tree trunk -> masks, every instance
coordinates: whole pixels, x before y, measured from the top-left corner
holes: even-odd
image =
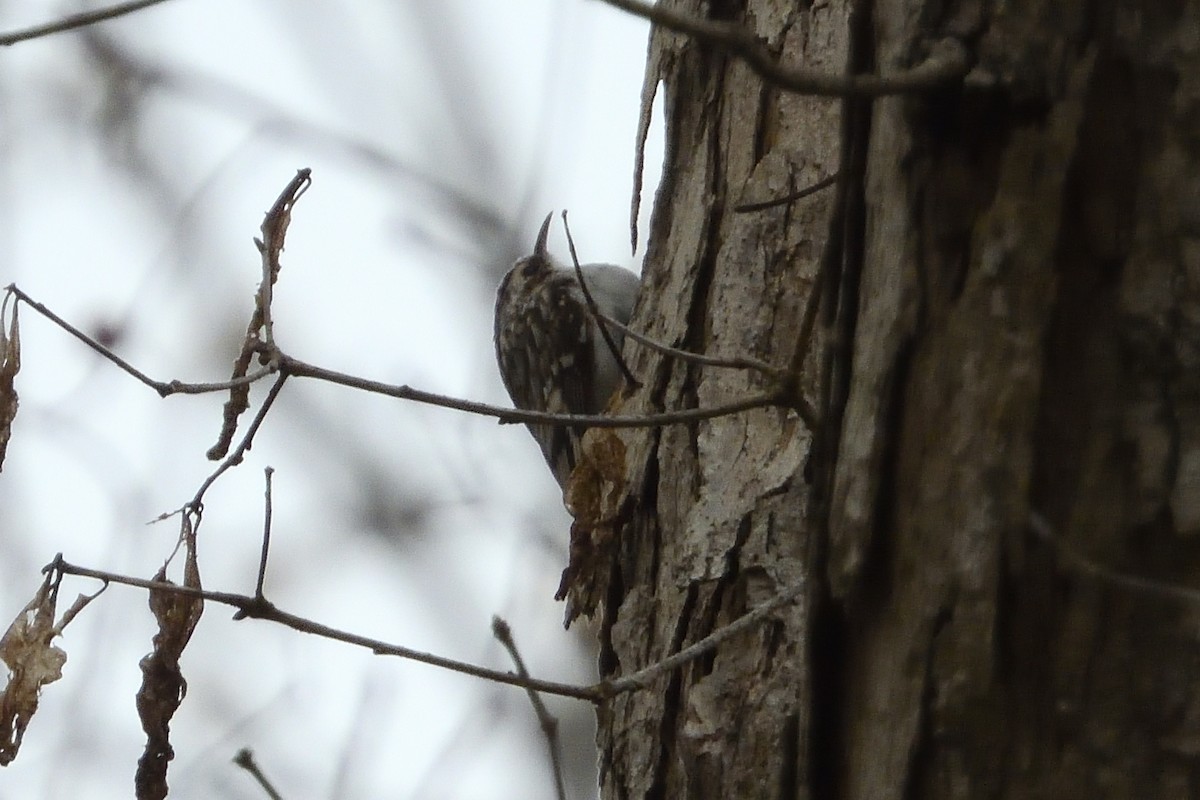
[[[1200,584],[1200,1],[1018,0],[1006,3],[818,2],[686,0],[668,5],[692,16],[735,21],[756,34],[786,65],[826,72],[902,72],[948,36],[966,43],[974,67],[965,87],[849,102],[783,93],[720,49],[660,30],[651,36],[647,93],[662,83],[669,145],[648,248],[636,327],[665,344],[721,356],[751,355],[782,367],[794,362],[804,309],[824,260],[822,314],[800,380],[821,419],[811,432],[794,411],[773,407],[688,425],[613,434],[623,448],[611,569],[604,579],[602,673],[628,674],[686,646],[801,582],[805,592],[770,621],[636,693],[617,696],[600,712],[601,786],[605,798],[1184,797],[1200,793],[1197,606],[1170,587]],[[627,343],[630,365],[644,383],[620,408],[626,414],[721,404],[763,389],[766,379],[749,371],[700,367]],[[769,208],[740,212],[736,206],[784,196],[841,168],[844,186]]]

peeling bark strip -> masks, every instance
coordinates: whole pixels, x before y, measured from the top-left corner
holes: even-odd
[[[842,189],[738,215],[737,205],[785,195],[840,170],[841,101],[786,94],[737,59],[676,33],[653,32],[643,98],[643,135],[655,91],[663,92],[669,148],[648,244],[645,293],[634,327],[659,341],[697,351],[785,364],[823,253],[834,253],[839,271],[861,250],[859,280],[828,283],[834,301],[803,374],[808,397],[829,396],[822,375],[844,376],[844,408],[815,433],[837,446],[812,452],[813,434],[789,412],[761,409],[681,427],[613,432],[625,444],[624,493],[601,504],[598,519],[617,520],[604,604],[602,673],[615,678],[667,656],[802,579],[811,589],[801,602],[646,691],[614,697],[599,713],[604,798],[1188,797],[1200,794],[1197,612],[1082,575],[1027,524],[1034,511],[1089,563],[1161,583],[1200,587],[1200,87],[1200,1],[1066,4],[1053,0],[949,4],[892,0],[803,3],[666,2],[677,13],[741,24],[790,68],[840,74],[848,61],[852,8],[861,25],[855,62],[881,74],[908,69],[949,37],[965,43],[973,70],[964,88],[871,100],[862,174]],[[619,411],[627,415],[714,404],[756,389],[752,373],[713,370],[633,347],[630,364],[645,385]],[[828,238],[836,198],[862,198],[861,230],[847,241]]]

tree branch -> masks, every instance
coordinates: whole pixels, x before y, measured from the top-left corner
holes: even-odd
[[[647,688],[659,676],[701,658],[732,638],[763,622],[781,608],[797,600],[805,590],[805,583],[801,581],[771,600],[753,609],[736,620],[680,651],[629,675],[588,686],[579,686],[495,670],[344,631],[282,610],[264,598],[195,588],[166,581],[149,580],[80,566],[65,561],[60,553],[42,572],[96,579],[108,584],[120,584],[155,591],[169,592],[230,606],[238,610],[235,619],[254,618],[276,623],[297,631],[371,650],[375,655],[390,655],[480,678],[537,692],[583,700],[599,704],[618,694]]]
[[[154,581],[75,565],[65,561],[59,556],[44,569],[48,571],[56,570],[62,574],[96,579],[112,584],[121,584],[149,590],[177,593],[236,608],[241,616],[270,621],[301,632],[367,649],[378,655],[390,655],[496,682],[555,695],[596,702],[602,697],[595,687],[585,687],[533,678],[523,678],[510,672],[495,670],[343,631],[284,611],[265,599],[231,593],[192,588],[165,581]]]
[[[128,2],[120,3],[104,8],[68,16],[53,22],[0,35],[0,46],[10,46],[17,43],[47,36],[57,33],[76,29],[129,14],[166,1],[164,0],[131,0]]]
[[[781,65],[755,35],[741,25],[692,17],[660,5],[647,5],[637,0],[602,0],[607,4],[652,22],[664,28],[690,36],[698,41],[718,47],[741,59],[753,71],[769,83],[785,91],[807,95],[845,97],[850,96],[873,97],[926,91],[960,82],[969,70],[966,48],[957,39],[944,39],[934,45],[928,58],[922,63],[905,71],[884,75],[834,75],[789,68]]]
[[[597,687],[606,697],[625,692],[648,688],[655,679],[668,672],[702,657],[711,652],[728,640],[758,625],[781,608],[797,600],[805,590],[806,582],[800,581],[773,599],[757,607],[730,623],[680,651],[640,670],[613,680],[601,682]]]
[[[686,409],[642,416],[576,415],[521,410],[441,395],[404,385],[394,385],[346,374],[307,363],[276,350],[261,370],[229,381],[210,383],[185,383],[177,380],[159,381],[150,377],[31,297],[13,283],[6,290],[141,383],[153,389],[163,398],[173,394],[197,394],[224,391],[248,385],[269,375],[284,372],[291,376],[312,378],[391,397],[495,418],[502,424],[529,423],[615,428],[657,427],[715,418],[757,408],[789,404],[780,400],[778,392],[765,392],[712,407]],[[749,358],[720,359],[679,351],[664,345],[656,345],[665,352],[701,363],[756,369],[772,374],[775,368]],[[633,338],[650,346],[657,346],[645,337],[634,333]]]
[[[164,398],[174,394],[202,394],[229,390],[235,387],[249,385],[278,370],[277,365],[269,364],[262,369],[250,374],[227,381],[202,383],[190,383],[177,380],[159,381],[149,377],[106,347],[59,316],[43,304],[35,300],[16,285],[10,283],[5,290],[65,331],[82,342],[89,348],[143,384],[151,388]]]
[[[696,408],[638,416],[562,414],[514,409],[446,396],[402,385],[393,385],[345,374],[306,363],[288,356],[281,356],[280,369],[290,376],[312,378],[369,392],[425,404],[496,418],[502,424],[527,423],[562,425],[577,425],[600,428],[630,428],[657,427],[709,419],[759,408],[783,404],[777,392],[765,392],[720,405],[703,408]]]

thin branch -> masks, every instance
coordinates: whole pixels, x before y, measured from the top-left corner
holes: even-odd
[[[271,800],[283,800],[282,795],[277,791],[257,765],[249,748],[241,748],[233,759],[234,763],[249,773],[266,793]]]
[[[769,378],[779,380],[786,371],[763,361],[748,356],[728,357],[713,356],[682,350],[663,343],[638,332],[608,316],[601,313],[600,317],[607,325],[611,325],[625,336],[653,350],[683,362],[719,368],[744,369],[757,371]]]
[[[708,654],[728,640],[758,625],[783,607],[797,600],[806,589],[805,581],[799,581],[791,588],[675,654],[667,657],[638,671],[611,681],[601,682],[598,687],[607,697],[625,692],[648,688],[653,681],[662,675]]]
[[[810,430],[815,430],[818,417],[816,410],[803,395],[799,383],[799,368],[803,358],[790,369],[781,369],[765,362],[748,356],[731,357],[727,358],[695,353],[674,348],[637,332],[606,315],[600,315],[605,322],[612,325],[633,340],[654,350],[684,362],[719,368],[744,369],[757,371],[767,377],[778,389],[768,394],[782,399],[776,404],[793,408]],[[800,333],[798,337],[799,346],[804,346],[811,332],[812,320],[806,309],[806,315],[802,320]],[[808,302],[815,311],[816,303],[815,298],[811,296]]]
[[[91,594],[80,594],[55,625],[54,629],[60,636],[66,627],[88,605],[107,590],[109,584],[102,584],[101,587]]]
[[[411,401],[495,418],[502,424],[529,423],[563,425],[577,425],[600,428],[643,428],[686,423],[729,415],[759,408],[791,404],[791,398],[782,401],[780,392],[765,392],[720,405],[637,416],[579,415],[532,411],[501,407],[447,396],[412,388],[406,385],[393,385],[345,374],[306,363],[288,356],[281,356],[280,370],[291,376],[312,378],[369,392]]]
[[[249,385],[278,370],[277,365],[271,364],[251,374],[228,381],[205,383],[190,383],[177,380],[159,381],[151,378],[98,342],[56,314],[43,304],[35,300],[14,284],[9,284],[5,290],[65,331],[79,340],[91,349],[143,384],[154,390],[162,397],[178,394],[202,394],[229,390],[234,387]]]
[[[601,694],[596,687],[585,687],[533,678],[523,678],[510,672],[503,672],[389,643],[341,630],[283,611],[267,600],[238,594],[199,589],[168,582],[154,581],[80,566],[65,562],[59,555],[44,571],[56,570],[62,574],[91,578],[111,583],[202,598],[207,601],[230,606],[239,610],[241,616],[269,621],[301,632],[367,649],[378,655],[389,655],[407,659],[495,682],[534,690],[550,694],[595,702],[599,702]]]
[[[72,15],[53,22],[0,35],[0,46],[10,46],[14,44],[88,26],[104,21],[133,13],[148,7],[164,2],[166,0],[131,0],[128,2],[120,3],[104,8]]]
[[[264,510],[264,522],[259,567],[256,582],[255,597],[260,599],[264,597],[263,590],[268,560],[273,512],[272,479],[274,471],[273,467],[267,466],[264,470],[265,485]]]
[[[176,380],[162,382],[154,380],[76,328],[11,283],[7,289],[21,300],[143,384],[153,389],[162,397],[177,393],[196,394],[228,390],[249,385],[269,375],[284,372],[289,375],[311,378],[387,396],[496,418],[501,424],[529,423],[612,428],[658,427],[675,424],[682,424],[734,414],[757,408],[792,404],[792,399],[781,400],[779,392],[765,392],[712,407],[686,409],[641,416],[572,415],[514,409],[446,396],[402,385],[393,385],[354,376],[310,364],[276,351],[264,368],[252,374],[219,383],[183,383]],[[631,333],[635,340],[683,359],[720,366],[757,369],[771,375],[776,369],[750,358],[722,359],[688,353],[655,343],[640,334]],[[225,465],[214,474],[213,479],[230,466],[240,463],[240,454],[235,454],[239,459]],[[276,395],[281,381],[277,381],[271,392]],[[605,321],[616,324],[610,318],[602,316]],[[624,332],[629,333],[628,327],[619,326]]]
[[[944,39],[935,45],[924,62],[908,70],[886,75],[834,75],[784,67],[751,31],[738,24],[695,18],[661,5],[647,5],[637,0],[602,0],[607,4],[652,22],[664,28],[688,35],[697,40],[720,48],[743,60],[749,68],[769,83],[785,91],[807,95],[844,97],[849,96],[873,97],[927,91],[961,82],[969,68],[965,46],[955,39]]]
[[[569,249],[577,281],[580,285],[588,310],[594,320],[598,322],[597,326],[609,351],[618,365],[629,389],[636,389],[641,387],[641,382],[636,379],[625,362],[620,349],[616,344],[609,329],[603,322],[609,318],[601,313],[593,297],[585,279],[572,236],[567,218],[567,211],[563,209],[562,216]]]
[[[120,584],[155,591],[170,592],[230,606],[238,610],[236,619],[253,618],[276,623],[300,632],[368,649],[378,655],[391,655],[495,682],[553,695],[574,698],[598,704],[618,694],[646,688],[658,677],[706,655],[730,639],[763,622],[781,608],[797,600],[806,589],[803,581],[686,648],[641,670],[611,681],[602,681],[591,686],[579,686],[495,670],[340,630],[282,610],[264,598],[202,589],[166,581],[157,581],[74,565],[65,561],[60,553],[42,571],[48,574],[71,575],[99,580],[106,584]],[[1192,602],[1200,601],[1200,594],[1176,589]]]
[[[737,213],[745,213],[765,210],[776,206],[789,204],[814,194],[837,183],[839,176],[838,171],[833,174],[801,189],[791,192],[783,197],[761,201],[745,203],[735,206],[733,210]]]
[[[183,383],[176,380],[162,382],[154,380],[64,320],[44,305],[34,300],[13,283],[5,288],[28,305],[136,379],[165,397],[174,393],[195,394],[228,390],[255,382],[269,375],[284,371],[293,376],[313,378],[392,397],[497,418],[502,424],[533,423],[615,428],[650,427],[691,422],[779,404],[776,397],[769,393],[752,396],[720,406],[690,409],[636,417],[625,416],[573,415],[519,410],[446,396],[402,385],[387,384],[326,369],[280,353],[258,372],[233,380],[216,383]],[[719,359],[673,349],[633,332],[605,315],[600,317],[640,342],[682,359],[713,365],[757,369],[770,374],[777,369],[749,358]]]
[[[534,689],[527,688],[527,694],[533,707],[541,728],[546,738],[558,800],[566,800],[566,792],[564,780],[557,718],[550,713],[539,695]],[[509,623],[498,616],[493,616],[492,625],[493,633],[509,653],[521,677],[528,678],[529,674],[517,647]]]
[[[1200,590],[1180,586],[1122,573],[1096,563],[1070,546],[1056,534],[1053,527],[1045,517],[1035,511],[1029,514],[1029,527],[1037,536],[1051,545],[1075,571],[1091,578],[1130,590],[1191,605],[1200,605]]]
[[[241,463],[245,453],[250,449],[254,436],[265,419],[267,413],[277,398],[287,378],[287,374],[280,374],[271,388],[238,446],[224,460],[213,473],[208,476],[192,498],[180,511],[191,509],[198,511],[203,508],[203,497],[206,492],[225,471]],[[171,515],[164,514],[159,520]]]
[[[229,468],[239,463],[288,375],[307,377],[398,398],[497,418],[502,424],[527,423],[613,428],[654,427],[698,421],[781,404],[797,409],[810,427],[815,416],[787,390],[776,386],[767,391],[714,407],[685,409],[641,416],[572,415],[504,408],[351,376],[306,363],[283,354],[272,341],[270,310],[273,284],[280,270],[279,258],[294,206],[311,184],[311,170],[300,169],[278,197],[262,223],[263,240],[255,240],[262,257],[263,273],[252,317],[230,381],[210,384],[190,384],[157,382],[11,284],[8,291],[143,384],[152,388],[162,397],[176,392],[229,391],[218,441],[206,454],[213,460],[226,456],[240,417],[249,405],[248,385],[268,374],[280,374],[241,444],[201,486],[189,507],[199,511],[204,492]],[[626,367],[604,322],[599,325],[609,347],[615,354],[632,385],[637,383]],[[598,320],[608,319],[600,314],[582,276],[580,281],[591,311]],[[779,378],[769,366],[743,358],[737,365],[760,370]],[[246,373],[250,362],[257,353],[264,368],[253,375]],[[567,232],[577,273],[581,267],[568,228]],[[701,356],[706,363],[716,363]]]

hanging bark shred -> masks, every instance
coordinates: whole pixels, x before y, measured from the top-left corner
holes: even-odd
[[[160,627],[153,640],[153,651],[142,659],[139,665],[143,673],[143,681],[136,698],[137,710],[147,737],[145,749],[139,761],[135,779],[136,797],[140,800],[166,798],[168,790],[166,776],[168,763],[174,755],[169,739],[169,722],[186,694],[187,684],[179,667],[179,659],[199,620],[203,609],[203,599],[164,589],[150,590],[149,605]],[[195,534],[189,518],[184,516],[184,543],[186,554],[183,586],[195,589],[201,588],[195,549]],[[154,581],[167,582],[165,563],[155,576]]]

